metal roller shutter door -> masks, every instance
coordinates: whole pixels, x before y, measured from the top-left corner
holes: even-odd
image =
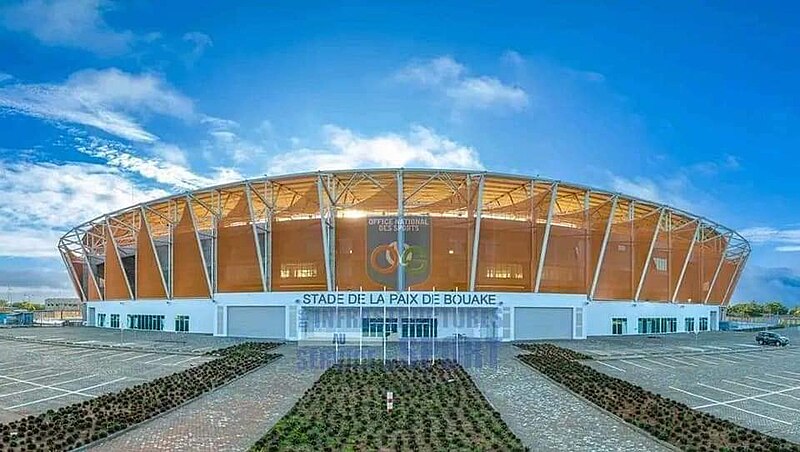
[[[241,337],[268,338],[281,339],[285,339],[285,307],[243,306],[233,306],[227,308],[227,316],[228,336]]]
[[[573,335],[573,312],[572,308],[516,308],[514,313],[515,319],[514,323],[515,329],[515,340],[552,339],[572,339]]]

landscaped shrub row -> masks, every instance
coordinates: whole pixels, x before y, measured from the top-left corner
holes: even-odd
[[[114,393],[105,394],[98,397],[35,416],[31,416],[0,426],[0,451],[57,450],[70,450],[101,439],[177,406],[279,357],[281,355],[269,354],[258,349],[243,348],[239,351],[209,362]]]
[[[282,345],[282,343],[266,342],[246,342],[224,348],[207,352],[206,355],[215,356],[227,356],[240,353],[261,352],[266,352]]]
[[[576,361],[562,358],[551,353],[547,354],[520,354],[518,358],[602,408],[643,429],[657,438],[689,451],[800,451],[800,445],[766,435],[757,431],[739,426],[729,421],[720,419],[712,415],[694,410],[683,404],[663,397],[623,380],[606,375]]]
[[[352,363],[337,364],[327,370],[288,413],[261,439],[252,447],[250,451],[427,450],[490,450],[505,451],[524,450],[523,445],[502,420],[499,413],[492,409],[463,368],[453,361],[439,361],[435,364],[423,363],[409,365],[393,361],[385,366],[380,361],[362,364]],[[386,408],[386,391],[392,391],[394,395],[394,408],[390,414]]]
[[[556,346],[549,343],[515,343],[514,345],[523,350],[547,357],[570,360],[590,360],[592,357],[576,351]]]

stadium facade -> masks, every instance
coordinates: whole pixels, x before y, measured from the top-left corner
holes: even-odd
[[[328,171],[253,179],[172,196],[110,213],[74,228],[60,240],[59,248],[78,295],[86,302],[88,323],[94,326],[301,340],[349,338],[433,338],[462,337],[510,340],[577,338],[598,335],[667,333],[718,329],[721,308],[728,304],[750,252],[749,244],[737,233],[711,221],[658,203],[560,181],[492,173],[451,170],[380,169]]]

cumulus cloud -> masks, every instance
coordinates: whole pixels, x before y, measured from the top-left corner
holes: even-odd
[[[117,143],[95,138],[91,138],[84,140],[79,140],[78,150],[87,155],[101,159],[108,165],[170,187],[180,190],[189,190],[243,179],[242,175],[232,168],[219,167],[214,169],[212,176],[208,177],[197,174],[185,166],[174,161],[143,157],[135,154],[130,147]],[[179,147],[168,146],[163,151],[183,154]]]
[[[129,30],[114,30],[105,20],[103,14],[114,7],[113,2],[104,0],[25,0],[6,7],[0,10],[3,25],[13,31],[29,33],[42,43],[48,45],[78,48],[104,55],[114,55],[123,53],[129,49],[136,36]]]
[[[403,82],[414,84],[439,93],[451,102],[456,109],[461,110],[475,109],[484,110],[492,108],[507,109],[518,111],[528,106],[529,102],[528,95],[522,88],[506,84],[494,77],[486,76],[470,76],[467,68],[449,56],[444,56],[433,59],[413,62],[394,75],[396,79]]]
[[[42,162],[16,162],[0,161],[0,191],[4,194],[0,199],[0,229],[3,233],[0,237],[0,256],[15,256],[38,257],[57,255],[56,247],[58,238],[70,228],[105,213],[147,200],[164,196],[168,193],[162,189],[144,187],[130,181],[118,169],[104,165],[81,163],[58,164]]]
[[[764,226],[745,228],[739,233],[754,244],[773,246],[776,251],[781,252],[800,252],[800,229],[792,228],[779,228]]]
[[[139,142],[154,142],[159,138],[145,129],[133,115],[156,114],[185,119],[193,118],[194,112],[193,102],[171,87],[161,78],[152,74],[131,74],[113,68],[104,70],[85,70],[74,73],[63,84],[16,84],[0,87],[0,108],[27,115],[53,121],[90,126],[124,139]]]
[[[412,126],[407,134],[386,133],[370,137],[361,136],[351,130],[333,125],[326,125],[323,131],[325,145],[324,149],[301,148],[278,155],[271,159],[268,170],[274,174],[312,170],[375,167],[428,167],[478,169],[483,168],[477,152],[473,149],[441,136],[429,129],[421,126]]]

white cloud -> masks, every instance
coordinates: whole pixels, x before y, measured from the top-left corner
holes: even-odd
[[[403,69],[396,75],[399,80],[431,86],[435,86],[445,83],[451,83],[457,81],[462,75],[466,73],[466,68],[449,56],[442,56],[426,61],[417,61],[412,63]]]
[[[99,0],[26,0],[0,10],[3,24],[10,30],[29,33],[45,45],[79,48],[106,55],[120,54],[128,50],[135,37],[131,31],[125,30],[121,31],[115,30],[106,23],[103,14],[114,6],[111,1]]]
[[[243,176],[231,168],[213,168],[214,172],[211,177],[202,176],[193,172],[185,166],[174,161],[170,161],[153,158],[147,158],[136,155],[126,146],[120,144],[94,138],[80,141],[77,149],[87,155],[104,160],[111,167],[117,168],[174,188],[181,190],[189,190],[243,179]],[[164,149],[170,152],[183,152],[177,147],[168,146]]]
[[[2,72],[0,72],[0,83],[6,82],[11,80],[14,78],[10,74]]]
[[[671,207],[699,214],[702,209],[702,196],[693,197],[691,201],[686,197],[685,193],[695,193],[692,183],[685,175],[679,173],[668,177],[660,177],[654,178],[640,177],[628,178],[612,174],[609,175],[613,191],[656,203],[667,205]]]
[[[0,161],[0,190],[3,194],[0,202],[0,256],[48,257],[57,255],[57,239],[70,228],[103,214],[143,201],[167,195],[164,190],[144,187],[131,182],[117,169],[104,165],[81,163],[68,163],[62,164]]]
[[[514,110],[520,110],[528,106],[528,96],[522,88],[508,86],[502,83],[497,78],[485,77],[467,78],[450,87],[446,88],[446,95],[452,99],[459,108],[466,108],[487,109],[495,105],[508,107]]]
[[[744,229],[740,231],[741,235],[754,244],[758,244],[775,246],[775,251],[782,252],[800,252],[800,229],[787,228],[783,229],[771,227],[758,226]]]
[[[188,32],[183,35],[183,40],[193,45],[193,47],[188,57],[188,61],[191,63],[200,58],[208,47],[213,47],[213,42],[211,37],[203,33],[194,31],[196,32]]]
[[[269,164],[269,173],[276,174],[313,170],[376,167],[425,167],[483,169],[477,151],[441,136],[431,130],[421,126],[413,126],[406,135],[388,133],[370,137],[361,136],[348,129],[332,125],[324,126],[324,133],[326,149],[297,149],[275,156]]]
[[[90,126],[127,140],[142,142],[155,142],[158,138],[142,126],[132,115],[152,113],[185,119],[190,119],[194,114],[193,102],[172,88],[161,78],[152,74],[130,74],[113,68],[104,70],[86,70],[73,73],[63,84],[16,84],[0,87],[0,107],[23,114],[49,120]]]
[[[395,75],[397,80],[414,84],[439,92],[452,103],[457,110],[476,109],[483,110],[493,108],[504,108],[517,111],[526,108],[529,103],[528,94],[520,87],[508,85],[494,77],[486,76],[469,76],[467,67],[448,56],[443,56],[429,60],[413,62]]]

